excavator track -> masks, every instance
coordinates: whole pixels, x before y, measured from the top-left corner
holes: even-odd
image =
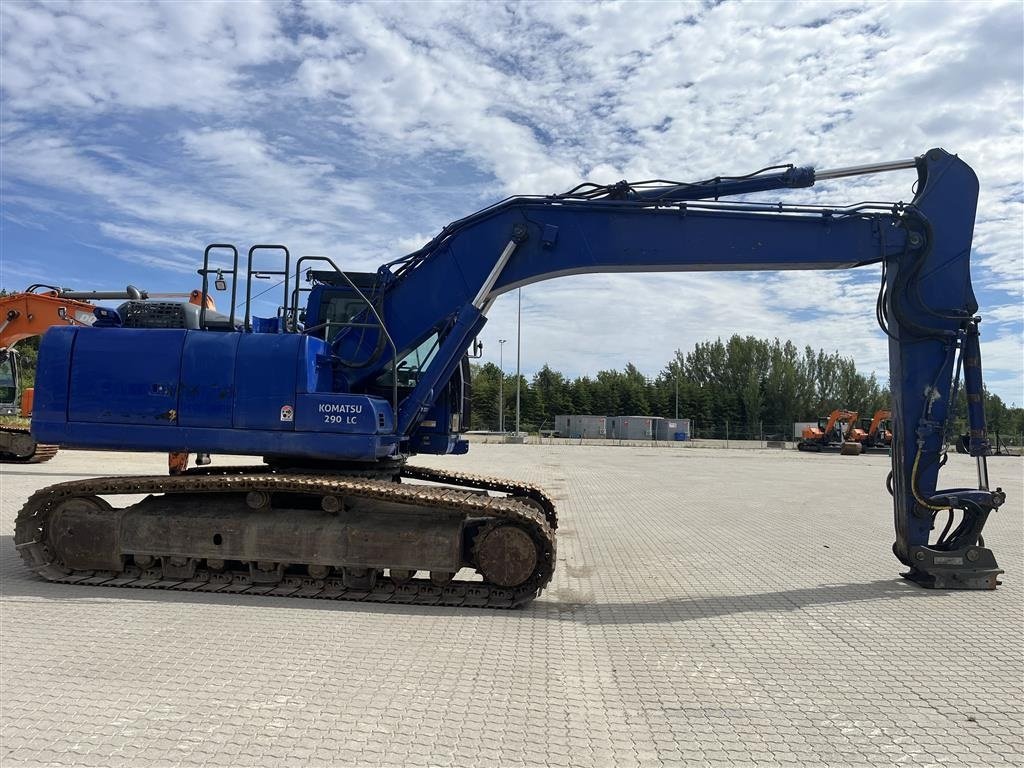
[[[431,468],[406,465],[402,470],[401,477],[450,485],[474,488],[505,493],[518,498],[531,500],[543,513],[548,524],[552,530],[557,529],[557,516],[553,502],[544,491],[536,486],[500,478],[439,470]]]
[[[53,458],[58,453],[58,446],[54,445],[35,443],[28,429],[0,425],[0,463],[15,463],[22,464],[43,463]],[[2,450],[6,447],[21,447],[20,451]],[[32,445],[31,452],[26,452],[26,446]]]
[[[327,476],[289,472],[281,474],[253,467],[229,467],[170,476],[107,477],[61,483],[37,491],[18,514],[14,544],[29,568],[49,581],[78,584],[237,593],[410,604],[500,608],[523,606],[537,597],[553,576],[556,554],[555,533],[547,518],[554,519],[553,503],[540,489],[493,478],[478,478],[471,484],[469,476],[459,475],[454,481],[469,488],[416,485],[341,475]],[[162,494],[161,500],[188,495],[190,505],[197,499],[268,499],[275,494],[319,502],[328,510],[327,500],[352,500],[410,505],[481,522],[472,550],[475,556],[495,558],[495,553],[530,545],[537,550],[528,577],[509,586],[485,581],[449,579],[417,578],[413,572],[382,568],[365,583],[353,585],[338,568],[315,564],[290,563],[274,568],[234,562],[234,568],[205,556],[183,557],[180,552],[154,557],[119,556],[120,569],[71,568],[65,565],[52,542],[51,528],[60,520],[60,510],[70,502],[88,507],[88,514],[102,520],[136,508],[115,509],[98,497]],[[505,526],[511,526],[485,554],[479,551],[488,534]],[[442,482],[447,473],[424,469],[432,482]],[[506,498],[485,495],[490,489],[516,494]],[[417,467],[409,475],[420,475]]]

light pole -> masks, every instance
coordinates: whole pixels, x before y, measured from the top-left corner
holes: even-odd
[[[678,421],[679,417],[679,384],[678,373],[675,379],[675,417]]]
[[[498,410],[499,422],[499,432],[503,432],[503,413],[504,409],[503,394],[503,380],[504,376],[503,363],[503,346],[507,339],[499,339],[499,366],[500,370],[499,385]]]
[[[521,288],[518,288],[518,295],[517,328],[517,347],[516,370],[516,406],[515,429],[516,436],[518,437],[520,429],[520,367],[521,345]]]

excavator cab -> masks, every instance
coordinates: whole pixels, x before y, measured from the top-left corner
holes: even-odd
[[[18,354],[14,349],[0,350],[0,415],[18,415],[20,411]]]

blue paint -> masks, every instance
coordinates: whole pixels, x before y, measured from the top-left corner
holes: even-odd
[[[182,349],[187,331],[158,329],[87,328],[88,333],[79,332],[75,341],[68,388],[70,392],[69,419],[76,422],[163,425],[173,428],[177,418]]]
[[[325,432],[305,432],[272,430],[232,429],[89,423],[38,418],[33,414],[32,434],[41,442],[57,443],[70,448],[159,452],[180,451],[246,455],[301,457],[320,460],[374,461],[397,453],[399,441],[395,435],[340,434]]]
[[[233,426],[233,416],[235,397],[236,355],[241,334],[224,334],[191,332],[186,335],[181,361],[181,381],[178,408],[178,425],[188,427],[208,427],[229,428]]]

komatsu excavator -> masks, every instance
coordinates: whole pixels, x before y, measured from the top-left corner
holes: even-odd
[[[124,292],[76,291],[49,285],[33,284],[24,291],[0,296],[0,414],[27,417],[31,414],[34,400],[34,389],[23,387],[18,352],[12,347],[21,340],[40,335],[53,326],[91,326],[95,321],[95,307],[90,301],[101,299],[143,299],[146,293],[130,285]],[[40,463],[50,460],[57,452],[58,446],[37,443],[27,428],[5,424],[0,426],[0,463]]]
[[[33,432],[42,441],[91,449],[262,455],[259,466],[193,468],[181,474],[81,479],[40,489],[18,514],[14,542],[29,568],[45,579],[62,582],[463,606],[512,607],[530,602],[549,583],[556,564],[555,506],[541,489],[522,483],[412,466],[410,455],[464,453],[469,383],[467,354],[497,297],[521,286],[564,275],[632,271],[841,269],[878,264],[882,272],[876,315],[889,340],[893,414],[892,487],[896,557],[908,568],[905,577],[927,588],[994,589],[1001,571],[981,535],[987,518],[1006,498],[988,485],[978,322],[968,269],[979,184],[969,165],[939,148],[911,160],[827,170],[787,166],[693,183],[657,181],[579,186],[560,196],[515,196],[448,225],[425,246],[370,273],[346,272],[329,256],[292,258],[283,246],[252,246],[241,266],[234,246],[210,245],[200,271],[205,295],[211,275],[232,289],[231,312],[129,301],[120,308],[120,327],[52,328],[41,342]],[[813,185],[817,181],[904,169],[917,171],[912,202],[827,205],[730,200],[737,195]],[[937,477],[944,460],[943,426],[952,412],[961,365],[978,473],[977,488],[937,489]],[[252,317],[252,276],[281,276],[284,289],[276,317]],[[959,521],[932,539],[939,513]],[[245,312],[236,317],[234,295],[244,280]]]

